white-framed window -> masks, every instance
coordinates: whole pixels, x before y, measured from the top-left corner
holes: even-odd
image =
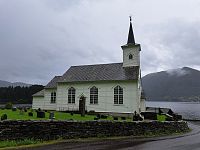
[[[51,103],[56,103],[56,92],[51,92]]]
[[[131,54],[129,54],[129,60],[133,59],[133,55]]]
[[[75,92],[76,92],[75,88],[72,87],[68,89],[68,103],[71,104],[75,104]]]
[[[97,89],[94,85],[91,89],[90,87],[90,104],[98,104],[98,87]]]
[[[116,86],[114,89],[114,104],[123,104],[123,88],[119,86]]]

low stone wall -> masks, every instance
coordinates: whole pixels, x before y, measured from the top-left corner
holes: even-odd
[[[188,130],[187,122],[149,122],[122,122],[100,121],[73,122],[67,121],[0,121],[0,140],[23,139],[28,138],[48,140],[57,139],[61,137],[66,139],[73,138],[101,137],[110,136],[136,136],[167,133],[183,132]]]

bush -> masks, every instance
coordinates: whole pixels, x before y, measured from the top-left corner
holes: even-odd
[[[105,115],[101,115],[101,117],[100,115],[101,119],[107,119],[109,117]]]
[[[126,120],[126,117],[121,117],[121,120]]]
[[[95,117],[94,116],[94,120],[99,120],[99,118]]]
[[[13,105],[11,102],[7,102],[9,103],[6,103],[5,108],[6,109],[12,109]]]
[[[114,120],[118,120],[118,117],[113,117]]]
[[[167,119],[166,115],[162,114],[164,115],[160,114],[157,114],[157,120],[160,121],[166,121],[166,117]]]
[[[1,120],[7,120],[7,114],[4,114],[1,116]]]

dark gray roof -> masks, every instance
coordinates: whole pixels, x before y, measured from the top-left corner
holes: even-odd
[[[57,86],[57,84],[58,80],[62,77],[60,76],[56,76],[44,87],[47,88],[56,88]]]
[[[34,97],[44,97],[44,89],[32,95]]]
[[[129,67],[123,68],[123,63],[114,63],[110,64],[104,64],[92,65],[74,66],[70,67],[59,80],[58,82],[75,82],[94,81],[111,81],[130,80],[134,80],[138,79],[139,72],[139,68],[138,66],[134,67]]]
[[[132,24],[130,20],[130,24],[129,31],[127,44],[135,44],[135,41],[133,31]]]

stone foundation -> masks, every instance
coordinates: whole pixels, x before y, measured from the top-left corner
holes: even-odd
[[[57,139],[61,137],[65,139],[76,138],[100,137],[119,136],[140,136],[154,134],[168,134],[173,133],[184,132],[189,129],[187,123],[182,121],[178,122],[155,122],[157,121],[149,122],[124,122],[102,121],[87,121],[83,122],[61,121],[0,121],[0,140],[12,140],[30,138],[35,139],[50,140]]]

